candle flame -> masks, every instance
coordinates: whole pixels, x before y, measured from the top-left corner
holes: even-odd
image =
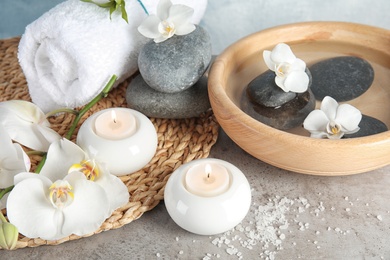
[[[207,175],[207,178],[209,178],[211,173],[212,173],[212,168],[210,164],[206,164],[205,167],[205,171]]]
[[[116,113],[113,109],[111,112],[111,117],[114,123],[116,123]]]

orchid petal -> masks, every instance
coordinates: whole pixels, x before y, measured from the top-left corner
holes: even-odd
[[[0,124],[0,148],[1,146],[0,153],[0,189],[6,188],[14,184],[14,176],[21,172],[29,171],[31,165],[29,158],[22,148],[19,144],[12,143],[11,139],[3,127]]]
[[[160,33],[158,29],[159,23],[162,21],[155,15],[149,15],[141,24],[138,28],[138,31],[145,37],[154,39],[159,37],[160,35]]]
[[[303,71],[293,71],[289,73],[284,82],[284,87],[290,91],[298,93],[302,93],[306,91],[307,91],[309,83],[309,78],[307,74]]]
[[[35,105],[29,102],[20,100],[12,100],[10,101],[0,102],[0,121],[12,139],[32,149],[42,151],[46,151],[53,140],[60,138],[60,135],[53,130],[49,128],[50,124],[46,119],[44,113]]]
[[[56,213],[57,209],[53,208],[50,202],[47,198],[47,195],[45,191],[49,189],[49,186],[47,186],[48,180],[44,183],[41,178],[36,178],[32,177],[23,180],[16,185],[15,186],[9,195],[7,202],[7,215],[11,223],[18,227],[20,233],[28,237],[33,238],[40,237],[44,239],[54,237],[57,232]],[[36,173],[35,176],[39,176]]]
[[[284,92],[289,92],[289,89],[286,88],[284,83],[286,78],[280,77],[275,77],[275,82],[277,86],[281,88]]]
[[[4,111],[6,113],[6,117],[12,116],[10,117],[18,117],[18,121],[19,120],[27,121],[37,123],[44,121],[45,121],[46,118],[44,113],[43,112],[39,107],[32,103],[27,101],[21,100],[10,100],[8,101],[0,102],[0,111],[3,110],[0,115],[1,120],[1,115]],[[8,110],[8,114],[6,111],[7,110]]]
[[[26,170],[22,161],[15,158],[6,158],[1,161],[0,176],[0,189],[3,189],[8,187],[14,185],[14,176],[22,172],[26,171]]]
[[[271,59],[271,51],[265,50],[263,52],[263,57],[264,61],[269,69],[272,71],[275,71],[276,65]]]
[[[166,37],[163,35],[158,36],[160,37],[154,38],[154,42],[157,43],[163,42],[164,41],[168,39],[168,37]]]
[[[303,60],[296,58],[294,62],[290,64],[290,70],[295,71],[293,70],[305,71],[306,67],[306,63]]]
[[[43,126],[39,124],[35,126],[40,135],[46,140],[49,145],[54,142],[61,139],[61,136],[54,130],[48,127]]]
[[[162,20],[166,20],[169,16],[169,11],[170,9],[173,5],[171,1],[169,0],[160,0],[157,6],[157,16]]]
[[[82,235],[89,234],[97,230],[109,215],[109,203],[105,192],[102,187],[93,182],[87,180],[81,177],[83,175],[78,172],[73,172],[66,178],[72,186],[74,190],[74,200],[69,206],[63,209],[64,216],[65,216],[62,228],[62,235],[67,236],[71,234]]]
[[[187,24],[183,24],[176,28],[176,30],[175,34],[178,35],[186,35],[192,32],[196,29],[196,26],[194,24],[188,23]]]
[[[337,101],[331,97],[329,96],[327,96],[323,98],[320,109],[324,112],[330,121],[334,121],[336,116],[338,105]]]
[[[110,174],[107,168],[103,166],[100,166],[101,172],[101,176],[94,182],[99,185],[104,189],[109,201],[110,206],[110,210],[109,215],[115,210],[120,207],[126,204],[129,200],[129,195],[127,187],[117,176]]]
[[[25,169],[25,171],[29,171],[31,167],[31,162],[29,157],[23,149],[19,144],[14,143],[13,145],[14,145],[17,155],[17,157],[23,159],[24,165],[23,169]]]
[[[0,153],[0,158],[4,158],[10,156],[10,157],[14,157],[16,156],[16,152],[13,148],[13,144],[11,139],[7,132],[6,132],[4,128],[0,123],[0,148],[1,146]]]
[[[327,134],[327,137],[330,139],[341,139],[344,135],[345,133],[342,131],[338,132],[340,133],[334,134]]]
[[[14,181],[15,185],[16,185],[21,182],[27,179],[32,178],[36,178],[40,179],[40,180],[44,185],[45,186],[49,187],[52,183],[51,180],[44,176],[40,174],[37,174],[29,172],[21,172],[14,177]]]
[[[169,10],[169,17],[163,20],[167,20],[175,24],[175,28],[176,27],[181,24],[185,24],[190,23],[192,16],[194,12],[194,9],[190,7],[183,5],[178,4],[176,5],[172,5],[172,6]]]
[[[279,63],[286,62],[291,64],[296,60],[296,56],[293,53],[289,45],[288,45],[284,43],[278,43],[274,48],[271,53],[271,60],[275,62],[275,63]]]
[[[343,104],[337,107],[337,115],[335,119],[335,121],[341,125],[347,131],[355,131],[359,124],[362,118],[362,115],[360,111],[356,108],[348,104]]]
[[[310,137],[320,139],[324,139],[322,138],[328,137],[328,134],[324,132],[313,131],[313,133],[312,131]]]
[[[83,150],[78,146],[72,142],[66,139],[60,139],[50,145],[48,152],[46,161],[44,165],[41,170],[40,175],[44,175],[54,182],[55,180],[62,179],[67,175],[70,167],[77,162],[84,160],[86,156]]]
[[[321,110],[312,110],[306,118],[303,123],[304,128],[309,131],[311,132],[313,131],[322,132],[326,132],[326,128],[329,121],[329,120],[325,113]]]

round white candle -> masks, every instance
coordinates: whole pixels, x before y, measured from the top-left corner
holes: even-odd
[[[77,144],[92,157],[102,163],[105,163],[112,174],[119,176],[133,173],[143,168],[154,156],[157,148],[158,140],[157,134],[154,126],[150,119],[141,113],[135,110],[126,108],[114,108],[99,111],[87,118],[80,128],[77,137]],[[112,130],[108,124],[113,120],[112,113],[113,109],[115,111],[116,121],[127,122],[129,118],[134,118],[134,129],[129,131],[128,127],[120,131],[121,135],[117,134],[116,129]],[[96,127],[100,130],[105,129],[109,132],[106,138],[102,136],[101,131],[99,135]],[[100,117],[103,123],[96,123]],[[124,122],[121,126],[126,125],[130,124]]]
[[[236,167],[230,163],[219,159],[209,158],[195,160],[180,166],[177,170],[175,170],[168,180],[164,192],[164,202],[168,212],[172,219],[181,227],[190,232],[201,235],[213,235],[225,232],[230,230],[242,221],[249,210],[251,202],[251,192],[249,183],[244,174]],[[217,188],[220,192],[217,196],[199,196],[189,191],[187,183],[188,172],[193,171],[202,176],[205,172],[205,165],[210,165],[212,169],[210,175],[217,172],[226,170],[228,174],[229,183],[226,190]],[[203,187],[204,183],[201,182],[201,186],[200,190],[204,190]],[[225,184],[217,186],[222,188]],[[221,176],[226,176],[222,173]],[[197,189],[200,187],[196,185]]]
[[[95,121],[95,131],[97,135],[103,138],[111,140],[118,140],[129,137],[135,133],[137,127],[135,117],[129,110],[117,109],[109,109],[98,116]]]
[[[221,194],[225,192],[229,187],[229,180],[230,182],[229,174],[226,168],[222,165],[215,163],[207,162],[205,163],[201,163],[191,167],[187,172],[185,178],[185,186],[189,192],[199,196],[207,197],[216,196]]]

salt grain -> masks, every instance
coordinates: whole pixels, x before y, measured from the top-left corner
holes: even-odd
[[[381,215],[378,215],[377,218],[378,220],[382,221],[383,219]]]

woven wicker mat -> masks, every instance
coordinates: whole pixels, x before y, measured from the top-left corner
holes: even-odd
[[[161,119],[151,118],[158,134],[158,145],[156,153],[151,162],[138,172],[120,177],[127,186],[130,194],[130,201],[124,206],[113,213],[96,232],[85,236],[90,236],[105,231],[121,227],[142,216],[144,212],[151,210],[163,199],[165,185],[171,173],[181,165],[195,159],[208,157],[211,147],[216,143],[219,127],[211,111],[197,118],[185,119]],[[19,38],[0,40],[0,101],[15,99],[21,99],[30,101],[26,81],[17,59],[17,50]],[[128,79],[113,90],[108,96],[97,104],[85,115],[80,124],[93,113],[109,107],[126,107],[125,93],[127,86],[131,79]],[[56,245],[64,242],[81,238],[80,236],[73,235],[57,241],[48,241],[40,239],[33,239],[20,235],[16,248],[33,247],[44,245]],[[65,134],[75,116],[67,114],[50,119],[53,128],[61,135]],[[38,156],[30,156],[34,168],[41,157]],[[77,133],[76,129],[73,142]]]

